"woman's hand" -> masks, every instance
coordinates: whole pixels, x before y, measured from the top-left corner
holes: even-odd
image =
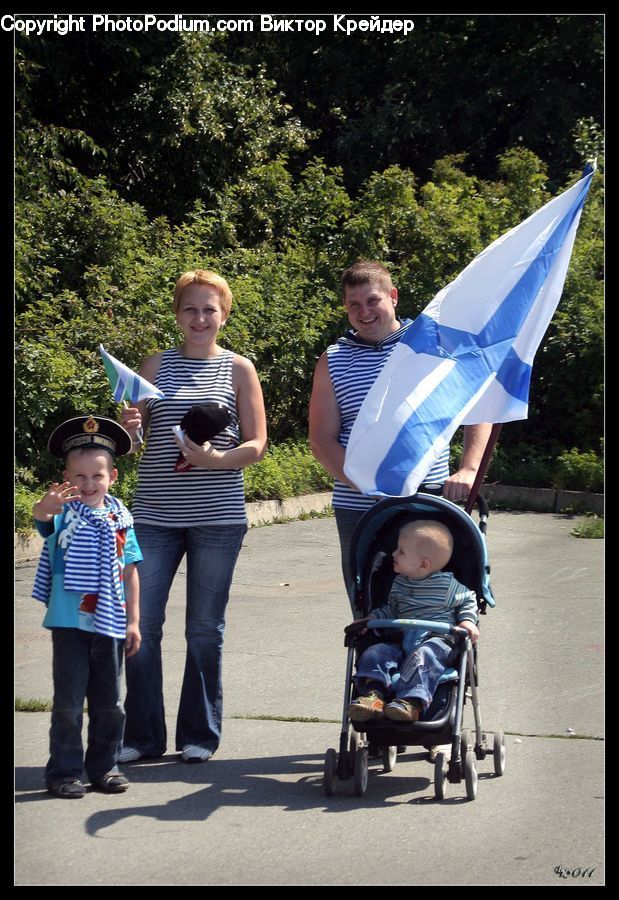
[[[182,442],[174,433],[174,438],[183,455],[192,466],[207,469],[222,468],[218,465],[225,456],[222,452],[215,449],[211,443],[207,441],[202,445],[193,442],[186,434]]]
[[[139,443],[142,431],[142,417],[140,411],[137,407],[128,407],[122,409],[120,423],[127,431],[130,435],[133,443]]]

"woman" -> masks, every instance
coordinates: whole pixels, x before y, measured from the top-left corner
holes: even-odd
[[[219,746],[222,717],[222,686],[221,675],[225,609],[237,556],[247,529],[242,468],[262,459],[266,446],[266,424],[262,391],[252,362],[217,345],[217,337],[230,312],[233,297],[225,280],[211,271],[197,270],[182,273],[175,286],[173,308],[184,339],[180,347],[155,354],[143,361],[139,373],[163,392],[166,399],[149,399],[123,411],[122,423],[132,436],[134,450],[140,446],[141,430],[149,438],[138,469],[138,484],[132,509],[136,533],[145,560],[140,564],[142,645],[138,654],[128,660],[125,737],[120,762],[161,756],[167,751],[162,682],[161,641],[169,590],[183,555],[187,554],[186,660],[176,730],[176,747],[185,762],[205,762]],[[213,400],[226,405],[232,420],[223,432],[201,446],[187,437],[181,443],[173,431],[191,406]],[[180,448],[190,466],[184,471],[174,471]]]

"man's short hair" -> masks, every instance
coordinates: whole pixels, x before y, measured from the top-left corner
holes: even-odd
[[[393,289],[393,285],[390,273],[385,266],[376,261],[366,260],[360,260],[352,265],[343,272],[341,279],[342,296],[345,297],[347,287],[348,288],[370,283],[377,283],[382,288],[389,292]]]

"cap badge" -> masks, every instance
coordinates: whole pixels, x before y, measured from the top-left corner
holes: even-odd
[[[99,432],[99,425],[95,419],[90,415],[83,424],[83,431],[92,434]]]

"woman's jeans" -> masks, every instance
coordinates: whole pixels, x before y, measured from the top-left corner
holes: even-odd
[[[146,756],[162,756],[167,745],[163,691],[161,648],[162,631],[170,588],[183,556],[187,553],[186,660],[176,727],[176,751],[188,745],[197,745],[214,752],[220,743],[222,719],[222,655],[226,608],[234,568],[247,525],[200,526],[185,528],[162,527],[135,523],[136,536],[145,560],[139,564],[140,590],[140,627],[142,642],[138,653],[126,661],[127,696],[125,702],[126,720],[124,745],[135,749]]]
[[[412,653],[408,654],[397,644],[383,642],[372,645],[363,652],[358,662],[355,682],[359,694],[365,694],[371,690],[377,690],[389,696],[393,694],[396,698],[409,699],[414,698],[420,701],[425,712],[430,705],[440,678],[447,666],[451,664],[456,654],[451,644],[438,637],[432,637],[425,641]]]
[[[65,777],[81,779],[85,768],[90,782],[95,783],[115,768],[122,745],[125,716],[120,697],[120,684],[124,647],[124,640],[77,629],[56,627],[52,629],[54,695],[50,731],[50,756],[45,771],[46,784]],[[88,703],[88,733],[86,754],[84,759],[82,739],[84,700]]]

